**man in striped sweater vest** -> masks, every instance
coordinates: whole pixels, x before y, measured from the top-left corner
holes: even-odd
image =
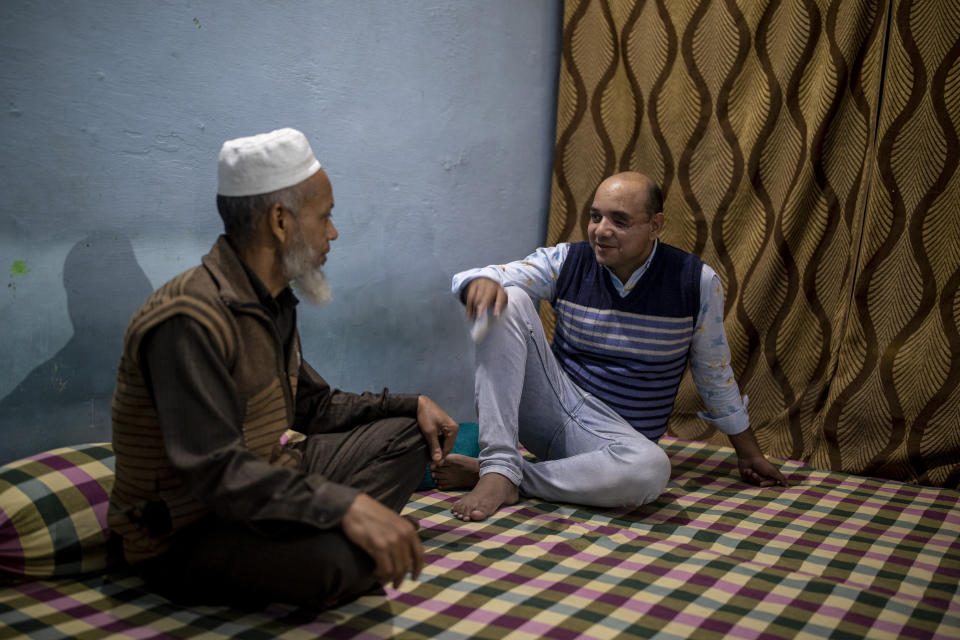
[[[287,602],[320,609],[352,599],[391,581],[397,587],[407,574],[417,577],[425,559],[414,523],[398,515],[421,478],[429,457],[439,464],[452,447],[458,425],[426,396],[374,393],[354,394],[334,390],[302,359],[291,283],[311,302],[322,303],[330,297],[322,267],[337,232],[330,215],[334,204],[331,184],[301,131],[282,129],[226,142],[220,152],[217,205],[226,229],[202,262],[159,288],[132,318],[124,342],[113,405],[113,442],[116,455],[116,479],[107,516],[112,531],[122,538],[125,557],[155,590],[178,602],[259,606],[269,602]]]
[[[670,461],[656,443],[665,430],[687,362],[707,410],[698,415],[728,435],[737,451],[742,478],[761,486],[787,483],[777,468],[765,459],[749,426],[746,408],[729,364],[729,351],[722,322],[723,306],[721,282],[712,269],[694,256],[659,241],[664,221],[660,188],[643,174],[628,172],[609,177],[598,188],[589,214],[588,241],[540,249],[520,262],[465,271],[453,277],[453,291],[465,303],[468,319],[490,319],[491,327],[476,345],[476,391],[481,447],[479,460],[453,454],[431,465],[434,479],[443,489],[470,488],[471,492],[452,506],[453,515],[463,520],[482,520],[523,494],[549,500],[600,506],[637,506],[653,500],[664,490],[670,475]],[[549,300],[558,316],[554,344],[548,345],[534,303],[541,299]],[[536,463],[524,459],[517,447],[520,442],[537,457]]]

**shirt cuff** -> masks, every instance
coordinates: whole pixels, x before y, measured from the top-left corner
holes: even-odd
[[[415,418],[417,417],[419,401],[419,394],[389,394],[386,400],[386,405],[389,416],[399,416]]]
[[[749,420],[747,412],[748,396],[744,395],[742,398],[742,407],[734,413],[719,418],[711,416],[705,412],[698,412],[697,415],[720,431],[728,435],[736,435],[746,430],[749,426]]]
[[[305,481],[313,492],[313,502],[315,508],[310,516],[310,523],[321,529],[329,529],[340,525],[344,516],[356,497],[362,491],[342,484],[331,482],[321,475],[315,474],[307,474]]]

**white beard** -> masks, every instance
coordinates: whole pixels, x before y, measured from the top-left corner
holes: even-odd
[[[308,303],[321,307],[332,299],[332,292],[330,286],[321,266],[317,264],[317,252],[303,240],[302,235],[298,234],[291,247],[282,257],[283,267],[287,276],[292,282],[297,293],[306,299]]]

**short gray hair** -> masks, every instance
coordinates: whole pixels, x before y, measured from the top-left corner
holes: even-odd
[[[306,198],[306,190],[300,184],[266,193],[247,196],[229,196],[217,195],[217,209],[223,221],[225,234],[238,246],[246,246],[252,241],[256,234],[257,225],[261,216],[267,212],[274,204],[278,204],[296,217]]]
[[[661,189],[657,183],[652,181],[647,192],[647,199],[646,206],[648,215],[648,219],[655,215],[655,214],[663,211],[663,197]]]

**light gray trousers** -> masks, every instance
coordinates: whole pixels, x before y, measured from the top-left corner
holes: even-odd
[[[669,459],[659,446],[642,435],[602,401],[577,387],[561,368],[547,342],[538,314],[529,296],[520,288],[507,286],[508,304],[507,315],[493,325],[486,337],[476,345],[475,387],[479,427],[480,455],[480,474],[498,473],[513,481],[523,494],[547,500],[605,507],[642,505],[659,497],[668,483],[671,469]],[[518,441],[539,459],[535,463],[523,459],[518,449]]]

